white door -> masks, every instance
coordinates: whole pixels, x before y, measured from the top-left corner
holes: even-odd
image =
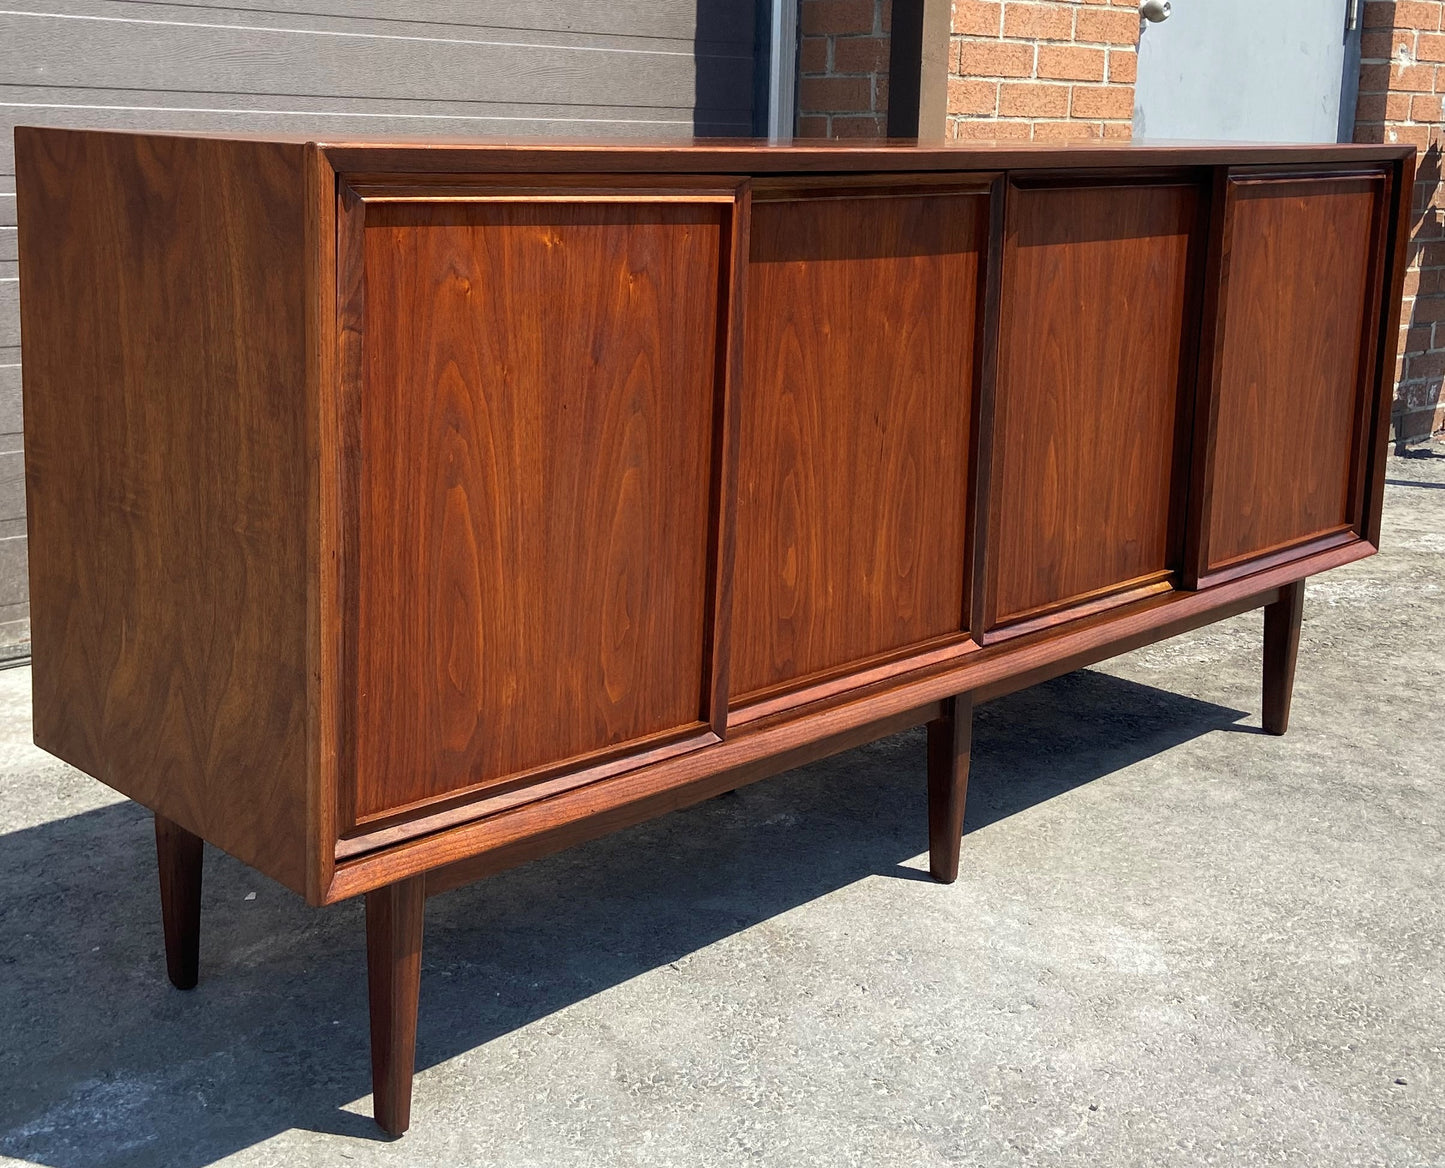
[[[1135,138],[1294,142],[1330,142],[1351,139],[1358,79],[1361,0],[1172,0],[1172,12],[1159,23],[1146,23],[1140,40],[1133,126]]]

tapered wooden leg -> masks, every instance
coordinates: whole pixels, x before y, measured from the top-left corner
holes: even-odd
[[[366,915],[374,1116],[378,1125],[390,1134],[399,1135],[409,1127],[416,1038],[425,892],[425,878],[418,875],[366,894]]]
[[[957,879],[967,789],[972,723],[972,694],[964,694],[944,701],[943,716],[927,724],[930,873],[939,882],[950,883]]]
[[[1282,736],[1287,730],[1301,626],[1305,583],[1301,580],[1281,588],[1279,600],[1264,607],[1263,691],[1262,726],[1266,733]]]
[[[199,934],[203,860],[203,840],[157,813],[154,818],[166,959],[168,976],[173,985],[182,990],[194,989],[198,979]]]

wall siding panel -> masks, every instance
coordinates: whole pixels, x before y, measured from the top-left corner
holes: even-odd
[[[20,337],[18,303],[18,279],[0,280],[0,348],[19,347]]]
[[[0,361],[0,434],[18,434],[22,431],[21,412],[21,387],[20,368],[18,363],[7,364]]]
[[[693,74],[691,46],[671,43],[663,50],[614,47],[615,37],[606,45],[552,44],[506,34],[496,39],[450,39],[368,31],[342,33],[331,29],[266,27],[258,25],[11,14],[0,20],[0,76],[28,85],[308,96],[373,97],[396,101],[433,100],[469,103],[556,102],[584,106],[603,102],[632,106],[691,105]]]

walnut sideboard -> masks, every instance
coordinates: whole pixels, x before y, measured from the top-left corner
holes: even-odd
[[[169,976],[182,989],[196,983],[203,839],[322,905],[365,893],[375,1116],[392,1133],[409,1124],[424,897],[908,726],[927,722],[928,835],[934,876],[957,875],[972,704],[1208,622],[1263,607],[1263,726],[1280,734],[1288,717],[1305,577],[1376,550],[1414,155],[1397,146],[933,147],[908,143],[525,145],[457,141],[335,142],[20,128],[16,133],[36,743],[154,811]]]

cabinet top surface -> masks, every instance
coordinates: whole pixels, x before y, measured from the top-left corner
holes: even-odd
[[[294,134],[207,134],[17,127],[16,138],[66,134],[123,134],[134,137],[177,137],[286,144],[316,149],[341,171],[645,171],[766,173],[1087,168],[1238,164],[1247,165],[1380,162],[1408,157],[1415,149],[1407,145],[1336,143],[1317,144],[1159,141],[1088,141],[1053,144],[1002,142],[952,143],[910,139],[877,139],[864,142],[803,139],[780,142],[752,139],[590,139],[585,141],[426,137],[359,137],[333,141]]]

